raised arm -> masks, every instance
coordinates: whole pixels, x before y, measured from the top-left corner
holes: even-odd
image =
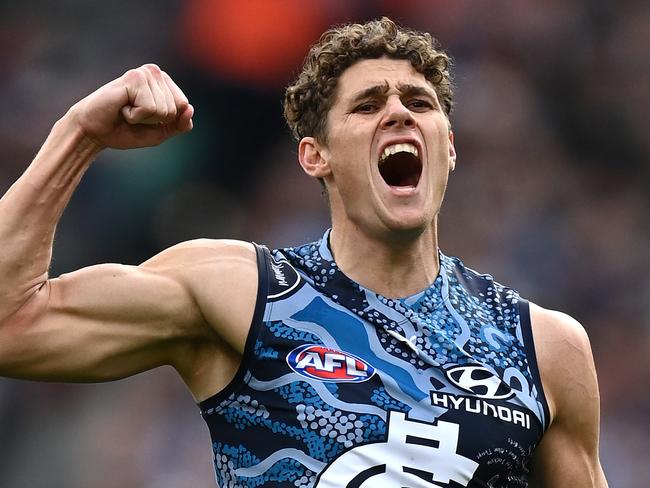
[[[47,281],[13,314],[0,324],[0,375],[29,379],[78,382],[114,380],[165,364],[173,364],[197,399],[208,397],[225,385],[238,366],[255,305],[257,285],[257,267],[255,251],[251,244],[234,241],[200,239],[179,244],[160,253],[139,266],[105,264],[88,267]]]
[[[56,226],[72,194],[84,173],[101,150],[106,147],[127,149],[158,144],[173,135],[190,130],[193,110],[184,95],[167,75],[154,65],[146,65],[136,70],[132,70],[101,88],[76,104],[56,123],[47,139],[30,166],[0,200],[0,298],[0,322],[14,313],[46,282],[51,258],[53,238]]]
[[[531,304],[531,317],[540,372],[551,414],[551,423],[535,453],[532,469],[531,488],[607,488],[607,483],[599,459],[599,432],[600,410],[597,378],[589,340],[582,326],[572,318],[562,313],[546,310]]]
[[[106,147],[125,149],[159,144],[168,138],[191,129],[193,109],[181,91],[167,75],[154,65],[144,65],[105,85],[75,105],[55,125],[33,162],[0,201],[0,375],[47,380],[90,381],[118,378],[176,360],[179,344],[210,338],[215,331],[206,326],[205,311],[200,308],[196,292],[197,263],[214,263],[200,268],[215,273],[216,278],[205,279],[206,283],[217,280],[233,266],[241,266],[240,254],[250,261],[251,249],[243,245],[188,243],[166,251],[138,267],[109,264],[91,267],[54,279],[47,279],[56,225],[81,177],[99,152]]]

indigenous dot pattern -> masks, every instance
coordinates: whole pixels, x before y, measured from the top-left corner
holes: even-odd
[[[364,424],[354,413],[346,414],[338,410],[333,411],[300,404],[296,406],[297,418],[300,423],[305,429],[309,428],[313,431],[317,431],[323,438],[329,438],[333,439],[347,447],[360,443],[364,441]]]
[[[273,321],[268,326],[269,331],[277,337],[287,339],[294,341],[302,341],[306,343],[315,343],[319,342],[319,338],[315,335],[305,331],[289,328],[282,321]]]
[[[531,384],[532,379],[527,368],[526,352],[522,340],[517,340],[519,319],[517,292],[500,285],[489,275],[481,275],[466,268],[460,260],[440,253],[440,272],[434,283],[421,293],[402,299],[390,299],[366,289],[343,274],[329,253],[326,235],[322,240],[295,248],[287,248],[276,254],[286,256],[294,267],[305,274],[311,285],[334,301],[375,326],[378,337],[387,352],[397,358],[407,361],[418,369],[425,370],[433,366],[443,366],[449,363],[460,365],[481,363],[491,365],[498,374],[510,367],[517,367]],[[396,313],[391,316],[370,304],[368,297]],[[411,341],[414,348],[390,335],[390,330]],[[465,322],[470,333],[464,338],[458,316]],[[404,328],[405,322],[414,333],[410,338]],[[467,289],[479,290],[476,295],[467,293]]]
[[[253,324],[242,367],[226,390],[201,403],[201,412],[211,430],[216,477],[220,487],[313,487],[320,472],[337,457],[354,447],[386,441],[388,412],[401,412],[410,417],[428,407],[429,423],[440,416],[447,421],[465,423],[465,432],[479,432],[485,438],[484,426],[475,414],[456,417],[458,412],[432,405],[429,395],[433,392],[465,394],[450,383],[444,373],[446,366],[481,365],[488,368],[512,388],[533,399],[507,404],[525,408],[544,426],[544,410],[529,403],[541,402],[537,384],[531,373],[521,332],[517,293],[496,283],[490,275],[481,275],[464,267],[460,260],[440,254],[440,272],[434,283],[420,293],[401,299],[390,299],[362,287],[341,272],[332,257],[327,232],[320,241],[298,247],[273,251],[275,261],[287,260],[300,275],[301,283],[285,296],[276,296],[261,304],[264,318]],[[326,345],[332,340],[339,345],[352,330],[335,324],[339,319],[355,327],[362,340],[368,340],[369,353],[383,370],[362,383],[325,381],[303,376],[287,363],[289,352],[302,345]],[[542,427],[537,427],[521,440],[522,445],[533,445]],[[266,273],[259,283],[275,278],[268,258]],[[356,355],[355,342],[339,349]],[[464,448],[475,449],[467,439],[461,439]],[[507,425],[499,435],[513,436]],[[471,488],[488,485],[479,483],[466,485]]]
[[[275,482],[290,482],[292,486],[301,487],[313,486],[317,474],[301,465],[298,461],[291,459],[286,459],[278,462],[262,476],[246,477],[243,485],[239,476],[234,474],[237,467],[248,467],[259,463],[260,459],[258,458],[242,445],[236,446],[215,442],[213,446],[216,479],[219,486],[223,488],[245,488],[263,486],[271,480]]]

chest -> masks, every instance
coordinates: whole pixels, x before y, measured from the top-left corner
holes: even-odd
[[[300,274],[285,261],[276,261],[269,268],[270,284],[259,322],[252,325],[237,383],[201,407],[212,434],[217,478],[222,486],[303,486],[326,488],[346,486],[421,486],[485,488],[527,487],[528,462],[544,431],[545,411],[539,381],[532,363],[529,324],[516,296],[487,282],[477,293],[465,291],[450,273],[420,295],[403,300],[389,300],[349,282],[334,267],[315,269],[316,275]]]
[[[469,483],[473,480],[492,480],[492,486],[525,486],[529,459],[542,434],[542,425],[530,396],[531,383],[526,365],[525,349],[517,340],[517,324],[505,327],[462,305],[440,303],[438,307],[409,308],[374,297],[366,297],[358,304],[365,308],[347,307],[305,285],[290,297],[268,304],[255,352],[256,366],[251,369],[250,387],[256,392],[267,392],[265,403],[296,428],[307,441],[306,451],[323,455],[317,486],[346,486],[341,480],[371,474],[385,466],[384,477],[395,467],[404,476],[422,477],[441,486],[489,486]]]

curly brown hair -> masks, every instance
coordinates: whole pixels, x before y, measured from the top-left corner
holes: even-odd
[[[432,84],[444,111],[449,116],[453,107],[453,89],[451,73],[451,58],[439,48],[439,43],[430,34],[400,27],[387,17],[361,24],[348,24],[332,28],[325,32],[317,43],[311,47],[303,65],[302,71],[294,83],[286,88],[284,103],[284,116],[295,138],[299,140],[303,137],[311,136],[322,142],[327,142],[327,114],[334,102],[338,77],[350,66],[360,59],[375,59],[385,56],[395,59],[405,59]]]

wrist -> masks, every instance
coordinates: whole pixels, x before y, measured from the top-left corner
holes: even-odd
[[[39,168],[46,160],[51,162],[46,164],[47,168],[52,162],[56,166],[58,161],[68,168],[88,168],[104,147],[86,133],[78,122],[74,109],[70,110],[54,124],[47,138],[34,159],[35,167]]]
[[[70,108],[63,117],[54,124],[51,134],[65,137],[70,140],[77,148],[81,152],[90,154],[94,157],[100,152],[107,147],[98,140],[89,134],[81,122],[79,102]]]

